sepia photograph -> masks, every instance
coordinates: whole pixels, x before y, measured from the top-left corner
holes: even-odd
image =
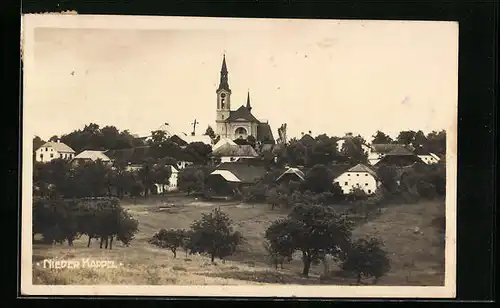
[[[29,14],[22,17],[23,118],[21,292],[26,295],[108,295],[310,297],[454,297],[456,281],[456,205],[458,61],[458,26],[457,22],[285,19]]]

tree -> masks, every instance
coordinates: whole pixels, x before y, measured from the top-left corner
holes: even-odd
[[[255,149],[257,144],[257,141],[255,137],[251,135],[249,135],[246,140],[248,145],[249,145],[253,148]]]
[[[151,131],[151,139],[154,145],[155,144],[160,144],[168,139],[167,136],[166,132],[162,130]]]
[[[353,137],[347,138],[342,145],[341,152],[343,156],[347,158],[352,165],[360,163],[366,164],[368,160],[368,153],[363,149],[363,145],[367,142],[359,135]]]
[[[388,135],[383,132],[378,130],[372,137],[373,137],[372,142],[372,144],[388,144],[393,143],[393,139]]]
[[[312,263],[321,260],[325,254],[330,254],[337,258],[342,258],[349,247],[349,242],[353,225],[352,223],[346,216],[337,214],[332,208],[319,205],[311,205],[299,204],[294,206],[287,218],[275,221],[266,231],[265,238],[271,243],[276,246],[277,251],[289,253],[289,252],[302,251],[303,269],[302,275],[308,276],[310,268]]]
[[[161,229],[155,233],[149,241],[149,243],[156,246],[160,248],[167,248],[171,250],[173,254],[174,258],[176,258],[176,253],[178,248],[183,246],[184,243],[187,236],[185,229]]]
[[[323,165],[316,165],[305,175],[305,180],[303,184],[306,189],[312,192],[317,193],[322,193],[327,191],[331,191],[333,182],[333,175],[331,171],[327,167]]]
[[[416,132],[412,142],[411,144],[416,151],[424,151],[428,150],[428,142],[426,137],[424,133],[420,130]]]
[[[390,261],[387,253],[383,248],[383,242],[376,238],[367,239],[359,239],[354,242],[348,252],[347,256],[342,265],[342,269],[348,272],[350,272],[356,275],[358,285],[361,281],[362,277],[374,277],[374,283],[378,282],[378,279],[387,273],[390,269]]]
[[[415,139],[416,132],[412,130],[407,130],[409,131],[401,131],[397,137],[396,139],[398,143],[406,145],[412,145]]]
[[[216,208],[207,214],[203,214],[200,220],[194,222],[191,226],[190,250],[194,253],[203,253],[209,255],[213,263],[216,256],[222,260],[226,257],[235,253],[238,246],[243,243],[244,237],[238,232],[234,232],[232,226],[232,221],[227,214],[223,212],[220,208]]]
[[[428,134],[426,138],[428,146],[427,149],[429,152],[434,153],[438,155],[445,155],[446,153],[446,133],[445,129],[440,131],[433,131]]]
[[[209,125],[206,130],[204,135],[208,135],[213,141],[214,139],[215,141],[216,135],[212,127]]]
[[[155,183],[155,171],[154,167],[155,163],[154,159],[148,158],[143,163],[140,170],[139,169],[138,174],[140,181],[141,181],[144,188],[144,197],[147,198],[149,194],[150,191]]]
[[[40,148],[44,143],[45,145],[45,141],[40,138],[39,136],[35,136],[33,139],[33,151],[35,151]]]
[[[194,142],[189,144],[183,149],[184,153],[193,158],[195,163],[201,164],[204,165],[210,160],[210,155],[211,157],[212,150],[211,146],[202,142]]]
[[[183,191],[188,193],[188,195],[194,192],[201,192],[204,190],[205,174],[201,169],[196,168],[192,167],[182,169],[179,173],[178,178],[178,186],[179,190]]]

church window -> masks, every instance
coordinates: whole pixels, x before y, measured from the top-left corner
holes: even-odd
[[[224,109],[225,106],[224,99],[223,97],[221,100],[221,109]]]

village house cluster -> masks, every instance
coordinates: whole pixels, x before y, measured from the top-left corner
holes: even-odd
[[[275,141],[269,123],[264,120],[258,120],[252,113],[250,96],[248,92],[246,105],[242,105],[235,110],[231,110],[231,96],[232,92],[229,86],[227,64],[224,56],[220,73],[220,82],[216,92],[216,111],[215,128],[216,140],[207,135],[198,135],[166,132],[170,141],[177,143],[181,148],[185,148],[188,144],[199,142],[210,146],[212,150],[211,157],[211,171],[206,180],[211,181],[220,181],[240,185],[253,185],[266,174],[266,169],[262,161],[263,155],[268,154],[276,158],[278,152],[285,147],[287,142],[283,126],[278,129],[279,138]],[[415,163],[435,164],[439,162],[441,158],[433,153],[422,152],[405,145],[393,143],[389,144],[363,144],[362,148],[368,155],[368,165],[360,164],[353,166],[342,164],[331,168],[334,175],[332,186],[335,182],[341,187],[343,194],[348,194],[356,188],[361,189],[367,194],[374,194],[380,186],[381,182],[375,170],[378,164],[398,161],[398,165],[410,166]],[[70,161],[74,166],[87,161],[100,161],[111,166],[117,161],[126,162],[128,171],[138,171],[141,167],[150,150],[149,146],[101,151],[93,150],[85,150],[77,154],[74,150],[64,143],[58,141],[45,143],[35,151],[34,156],[35,161],[45,163],[55,159],[64,159]],[[167,155],[175,160],[175,164],[170,164],[170,178],[167,185],[156,184],[156,192],[160,193],[178,190],[178,182],[179,172],[189,166],[194,164],[193,158],[181,152]],[[304,181],[307,168],[299,167],[286,167],[284,172],[276,178],[276,182],[293,180],[298,181]],[[341,149],[344,142],[350,142],[352,135],[347,134],[337,142],[337,152]],[[305,144],[315,139],[309,134],[304,134],[297,142]],[[254,146],[247,144],[238,144],[237,140],[246,140],[251,136],[256,141]]]

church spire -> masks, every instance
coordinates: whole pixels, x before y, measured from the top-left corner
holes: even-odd
[[[247,97],[247,103],[246,107],[250,112],[252,108],[250,102],[250,97],[249,92],[248,90]]]
[[[226,62],[225,55],[224,53],[223,60],[220,75],[220,83],[218,88],[217,91],[222,90],[222,89],[230,92],[230,90],[228,82],[228,72]]]

